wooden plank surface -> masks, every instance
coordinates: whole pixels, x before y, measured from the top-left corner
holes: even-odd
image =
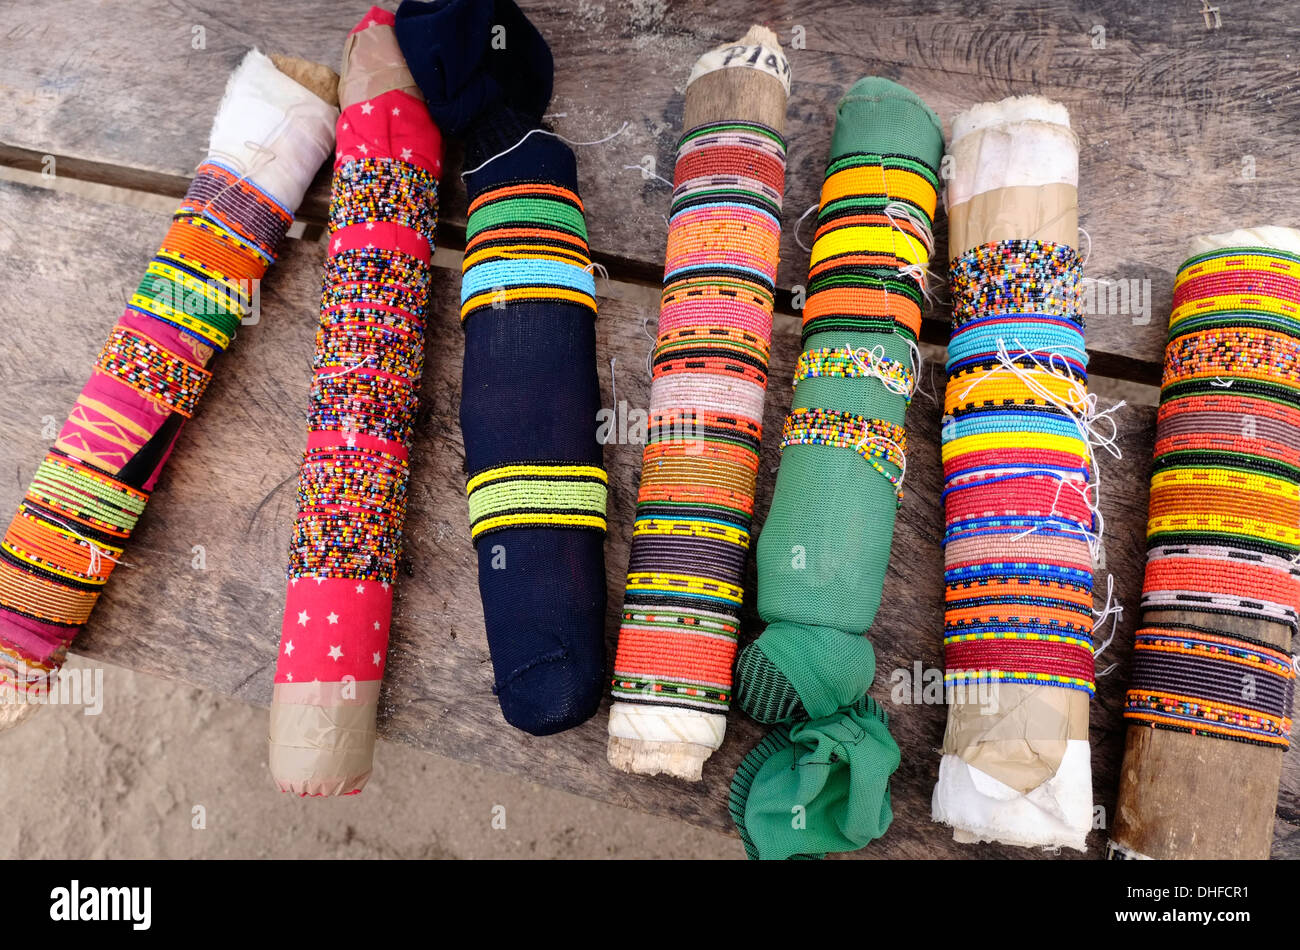
[[[216,375],[193,422],[186,428],[132,543],[77,649],[83,654],[195,684],[262,705],[269,704],[284,594],[283,572],[294,511],[295,478],[305,437],[305,408],[323,252],[317,243],[290,240],[264,284],[260,323],[246,327],[215,369]],[[382,736],[586,796],[730,832],[725,793],[735,766],[762,733],[759,727],[733,712],[724,748],[708,762],[702,784],[619,774],[604,761],[606,706],[591,722],[557,737],[535,738],[506,727],[497,708],[466,521],[462,444],[456,420],[463,341],[457,320],[458,273],[440,269],[435,276],[422,409],[415,442],[406,542],[380,726]],[[0,352],[0,397],[12,408],[0,416],[0,508],[16,504],[82,384],[99,346],[167,226],[163,215],[0,182],[0,318],[7,330]],[[909,415],[909,477],[880,614],[872,632],[880,670],[873,693],[886,704],[904,759],[893,786],[895,822],[887,836],[861,853],[876,857],[1036,857],[1042,854],[997,846],[959,847],[927,817],[946,714],[943,706],[896,703],[888,686],[894,670],[941,668],[942,576],[938,405],[919,395]],[[1106,551],[1120,600],[1135,608],[1140,585],[1153,411],[1138,407],[1121,411],[1123,460],[1106,468],[1103,509],[1109,528]],[[646,319],[654,318],[653,297],[602,281],[598,335],[604,405],[613,404],[609,361],[613,359],[619,399],[644,408],[648,400]],[[1092,713],[1094,785],[1097,804],[1112,813],[1124,733],[1120,712],[1136,610],[1131,609],[1108,655],[1119,667],[1101,680]],[[640,463],[639,445],[610,445],[605,452],[610,476],[608,643],[613,655]],[[757,511],[768,510],[778,462],[777,435],[790,399],[790,381],[798,340],[797,319],[780,314],[776,324]],[[1286,759],[1274,855],[1300,857],[1299,768],[1295,750]],[[747,638],[762,629],[753,612],[753,568],[751,562],[744,630]],[[1106,836],[1101,829],[1090,837],[1091,856],[1097,856]],[[201,544],[206,570],[193,567]],[[933,367],[932,384],[941,384],[941,367]]]
[[[630,0],[524,0],[523,5],[556,51],[555,128],[578,142],[601,139],[628,123],[626,132],[604,145],[578,149],[593,249],[617,277],[655,280],[662,268],[668,186],[627,167],[653,158],[658,173],[670,179],[686,75],[701,51],[741,35],[753,17],[777,30],[791,59],[794,83],[789,112],[790,161],[780,284],[786,288],[805,282],[808,255],[795,243],[793,222],[818,196],[837,98],[862,74],[883,74],[922,94],[945,121],[976,101],[1035,92],[1067,104],[1081,141],[1081,223],[1092,238],[1088,275],[1149,287],[1148,307],[1103,303],[1089,326],[1094,371],[1157,382],[1173,276],[1189,236],[1248,223],[1289,223],[1300,200],[1300,179],[1290,173],[1293,131],[1300,122],[1300,55],[1292,55],[1298,33],[1287,4],[1220,3],[1217,29],[1191,0],[1155,6],[1135,0],[964,2],[937,0],[899,6],[841,0],[783,0],[750,4]],[[250,45],[336,64],[344,36],[365,5],[286,0],[272,4],[218,0],[54,0],[11,6],[0,41],[0,160],[38,168],[52,154],[60,173],[181,193],[201,150],[227,74]],[[446,245],[457,243],[464,223],[462,190],[452,175],[444,193]],[[324,211],[324,187],[318,183],[304,211],[309,218]],[[928,340],[943,342],[945,311],[925,327]]]

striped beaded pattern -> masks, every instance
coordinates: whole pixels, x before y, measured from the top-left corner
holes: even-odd
[[[724,712],[728,708],[745,563],[749,545],[768,366],[785,163],[785,143],[776,131],[754,123],[725,122],[694,128],[683,135],[678,147],[658,335],[654,354],[649,423],[613,684],[615,700]]]
[[[472,539],[476,542],[484,534],[502,529],[526,526],[585,528],[604,532],[608,478],[601,467],[557,462],[544,462],[497,466],[471,477],[467,484]]]
[[[928,264],[938,173],[913,156],[850,154],[833,159],[828,168],[821,195],[816,235],[811,256],[807,299],[803,312],[803,337],[805,345],[815,333],[834,330],[851,331],[900,332],[915,342],[921,326],[922,289],[916,277],[900,269],[909,266],[924,268]]]
[[[467,244],[463,266],[461,321],[484,309],[502,311],[509,303],[529,301],[565,301],[581,305],[596,313],[595,290],[582,202],[575,192],[551,182],[515,182],[485,191],[471,202],[466,232]]]
[[[951,686],[979,683],[1042,684],[1094,692],[1091,539],[1094,531],[1091,454],[1075,419],[1085,411],[1087,359],[1079,303],[1081,267],[1074,249],[1063,245],[1021,239],[990,243],[970,249],[952,261],[953,327],[948,353],[942,448],[945,513],[945,683]]]
[[[1279,623],[1294,633],[1300,620],[1300,353],[1300,257],[1268,248],[1225,248],[1199,255],[1184,263],[1176,277],[1157,428],[1148,525],[1148,556],[1142,599],[1143,609],[1198,613],[1202,628],[1230,641],[1233,649],[1255,649],[1228,636],[1226,617]],[[1223,670],[1220,656],[1208,657],[1203,649],[1172,652],[1151,650],[1151,660],[1136,662],[1125,714],[1133,721],[1242,741],[1285,746],[1290,738],[1290,704],[1265,703],[1262,685],[1248,698]],[[1176,636],[1180,631],[1162,629],[1151,636]],[[1194,630],[1181,632],[1190,642],[1200,635]],[[1266,694],[1276,700],[1279,686],[1272,685]]]
[[[923,292],[917,275],[928,268],[938,184],[937,172],[915,157],[850,153],[831,159],[824,180],[810,265],[809,291],[803,314],[803,350],[795,366],[795,403],[782,428],[781,451],[793,445],[821,445],[853,449],[880,475],[890,481],[901,503],[907,432],[901,424],[805,404],[801,381],[824,377],[869,379],[885,388],[882,398],[897,398],[904,408],[910,403],[915,381],[915,366],[885,357],[882,344],[866,345],[881,334],[896,334],[912,348],[917,344]],[[820,334],[831,334],[841,341],[835,346],[816,345]]]
[[[554,182],[517,181],[481,192],[470,204],[461,294],[461,319],[523,319],[516,308],[520,304],[562,301],[579,305],[596,314],[595,286],[588,246],[583,204],[577,193]],[[487,533],[521,526],[606,531],[607,475],[602,467],[541,459],[514,461],[471,474],[467,482],[472,538],[475,544]]]
[[[160,247],[97,358],[93,372],[51,450],[40,465],[0,546],[0,680],[36,688],[60,665],[69,644],[90,615],[139,518],[182,422],[192,415],[211,375],[206,367],[216,352],[227,346],[254,300],[256,283],[274,259],[275,249],[292,221],[292,213],[246,178],[209,159],[200,165]]]
[[[1132,685],[1126,696],[1124,716],[1131,721],[1176,730],[1263,745],[1287,747],[1292,724],[1291,711],[1296,673],[1288,653],[1243,637],[1229,637],[1186,627],[1150,627],[1139,630],[1135,638]]]

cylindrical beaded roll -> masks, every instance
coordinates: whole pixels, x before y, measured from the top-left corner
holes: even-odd
[[[606,595],[604,548],[607,481],[596,423],[601,401],[597,372],[595,283],[574,153],[543,122],[553,86],[554,61],[543,36],[512,1],[406,0],[398,10],[398,37],[412,62],[427,50],[435,53],[416,75],[436,117],[446,116],[448,134],[464,136],[468,214],[460,309],[465,338],[460,426],[464,441],[469,515],[496,696],[506,722],[533,735],[549,735],[577,726],[594,715],[604,694]],[[498,29],[504,29],[508,40],[498,44]]]
[[[1078,149],[1065,108],[1034,96],[979,105],[954,119],[952,140],[953,178],[949,181],[950,272],[953,312],[942,434],[945,520],[945,684],[950,711],[932,809],[934,819],[952,825],[956,841],[991,840],[1026,846],[1083,848],[1092,822],[1089,744],[1087,738],[1088,700],[1093,690],[1092,581],[1096,497],[1079,280],[1082,270],[1076,250]]]
[[[327,155],[332,139],[334,76],[297,82],[265,55],[252,50],[232,74],[210,136],[208,159],[201,163],[161,245],[99,355],[91,375],[32,482],[0,546],[0,727],[15,723],[35,707],[118,563],[186,420],[191,417],[210,378],[214,361],[231,343],[256,298],[257,283],[272,262],[312,176]],[[279,60],[285,69],[303,75],[324,69],[296,60]]]
[[[757,546],[758,614],[769,626],[740,655],[736,669],[738,705],[761,723],[799,723],[779,727],[745,759],[732,785],[731,811],[751,856],[779,858],[853,850],[882,835],[892,817],[887,789],[900,754],[874,701],[857,710],[874,677],[875,655],[866,634],[879,608],[905,472],[904,418],[915,384],[924,275],[928,268],[943,142],[939,118],[911,91],[882,78],[864,78],[839,103],[814,240],[803,323],[803,351],[796,365],[793,406],[783,429],[781,462],[772,505]],[[790,815],[797,806],[808,816],[802,827],[792,828]],[[832,745],[819,740],[839,731],[841,740]]]
[[[1283,756],[1290,742],[1296,673],[1291,651],[1300,608],[1300,231],[1268,227],[1198,238],[1175,278],[1151,481],[1142,626],[1137,632],[1124,713],[1129,725],[1110,855],[1125,858],[1264,859],[1270,855]]]
[[[597,712],[604,686],[606,589],[603,552],[608,481],[593,424],[600,405],[595,336],[595,285],[575,160],[569,147],[551,136],[531,136],[517,149],[466,177],[470,205],[461,299],[466,342],[460,422],[465,439],[470,528],[478,556],[480,588],[498,699],[507,722],[532,734],[548,735],[579,725]]]
[[[371,773],[378,698],[385,665],[405,507],[409,454],[424,356],[424,331],[443,145],[397,46],[391,13],[373,7],[347,37],[344,54],[325,270],[309,404],[307,444],[298,484],[298,509],[288,567],[288,586],[270,720],[270,771],[281,790],[305,797],[359,793]]]
[[[685,95],[683,134],[678,149],[649,412],[650,417],[614,674],[608,753],[611,764],[628,771],[699,779],[704,761],[723,741],[759,460],[784,183],[784,119],[790,69],[774,34],[756,25],[738,43],[706,53],[695,65]]]

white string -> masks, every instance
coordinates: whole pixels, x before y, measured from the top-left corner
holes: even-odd
[[[1078,230],[1088,239],[1088,249],[1081,262],[1081,267],[1086,267],[1088,260],[1089,260],[1092,248],[1092,240],[1088,231],[1081,226],[1078,226]]]
[[[617,417],[618,406],[617,395],[616,373],[615,369],[616,357],[610,357],[612,399],[615,415]]]
[[[879,379],[886,389],[898,395],[902,395],[910,401],[915,385],[915,376],[911,386],[902,381],[888,377],[880,367],[882,363],[888,362],[882,343],[869,350],[864,345],[854,349],[846,345],[845,350],[864,375],[874,376]]]
[[[902,275],[912,277],[917,283],[925,301],[933,308],[938,301],[938,297],[928,288],[932,275],[928,268],[916,263],[912,263],[901,266],[896,270]]]
[[[582,268],[593,275],[593,282],[597,274],[605,280],[606,290],[608,292],[611,281],[608,269],[602,264],[593,260],[587,265]]]
[[[1210,383],[1210,385],[1219,388],[1230,388],[1233,384],[1234,380],[1225,380],[1220,377],[1215,377]]]
[[[1106,619],[1110,618],[1111,622],[1109,635],[1100,646],[1094,650],[1094,660],[1102,655],[1115,639],[1117,624],[1122,618],[1124,607],[1117,599],[1113,600],[1114,592],[1114,576],[1108,572],[1107,577],[1107,586],[1106,601],[1102,610],[1092,609],[1096,618],[1091,629],[1095,632],[1105,623]]]
[[[643,315],[643,320],[641,328],[643,333],[650,342],[651,346],[647,352],[645,360],[646,372],[648,377],[652,376],[653,372],[652,367],[652,358],[654,349],[657,343],[656,338],[648,331],[648,324],[650,319],[649,315]]]
[[[933,365],[925,361],[919,347],[915,342],[908,340],[908,345],[913,357],[914,392],[926,398],[933,403],[935,398],[932,375]],[[920,382],[924,368],[926,380],[931,383],[929,390],[922,387]]]
[[[623,170],[639,170],[645,179],[653,178],[667,185],[671,188],[674,187],[673,182],[647,169],[643,165],[635,164],[623,165]]]
[[[331,373],[320,373],[316,375],[323,379],[329,379],[343,376],[371,363],[375,359],[375,354],[368,354],[365,358],[354,365],[348,367],[340,371]]]
[[[581,142],[572,140],[558,133],[540,128],[531,129],[516,143],[503,151],[492,156],[474,168],[460,172],[462,179],[480,170],[493,161],[507,154],[520,146],[533,134],[549,135],[575,147],[591,146],[603,144],[621,135],[628,127],[631,122],[625,121],[619,130],[601,139],[588,142]]]
[[[901,201],[892,200],[884,206],[884,213],[890,220],[893,227],[898,230],[911,242],[911,235],[897,225],[896,215],[909,223],[919,232],[927,253],[927,257],[933,253],[934,245],[934,239],[931,227],[912,212],[911,208]]]
[[[803,213],[797,221],[794,231],[794,237],[797,244],[806,252],[811,254],[813,249],[803,243],[800,234],[801,225],[808,215],[820,207],[820,203],[814,203]]]
[[[1116,459],[1123,459],[1118,444],[1119,426],[1111,414],[1127,404],[1122,400],[1105,410],[1100,410],[1097,394],[1087,394],[1082,382],[1074,376],[1063,354],[1055,350],[1048,350],[1047,365],[1041,364],[1037,355],[1042,349],[1028,350],[1019,339],[1014,339],[1020,354],[1013,359],[1004,339],[999,341],[997,356],[998,367],[970,385],[961,399],[981,382],[1002,371],[1010,371],[1034,394],[1063,411],[1076,428],[1080,439],[1085,445],[1093,476],[1081,495],[1097,526],[1097,532],[1079,531],[1088,540],[1093,560],[1100,560],[1100,544],[1104,529],[1104,517],[1101,512],[1101,475],[1097,449],[1102,448]],[[1036,380],[1029,370],[1018,365],[1016,360],[1028,356],[1036,369],[1070,381],[1070,399],[1063,401]],[[1018,536],[1016,540],[1036,531],[1035,526]],[[1106,423],[1110,426],[1109,434],[1098,427]],[[1077,347],[1066,345],[1064,349],[1079,351]]]
[[[133,565],[115,558],[89,538],[83,535],[61,520],[43,511],[40,517],[61,526],[86,543],[90,550],[89,563],[86,573],[97,576],[102,566],[102,559],[107,559],[116,564],[128,567]]]

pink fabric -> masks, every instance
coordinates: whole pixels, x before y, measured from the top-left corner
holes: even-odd
[[[342,578],[300,578],[289,583],[275,682],[342,682],[348,675],[359,681],[380,679],[384,669],[392,607],[392,585]]]

